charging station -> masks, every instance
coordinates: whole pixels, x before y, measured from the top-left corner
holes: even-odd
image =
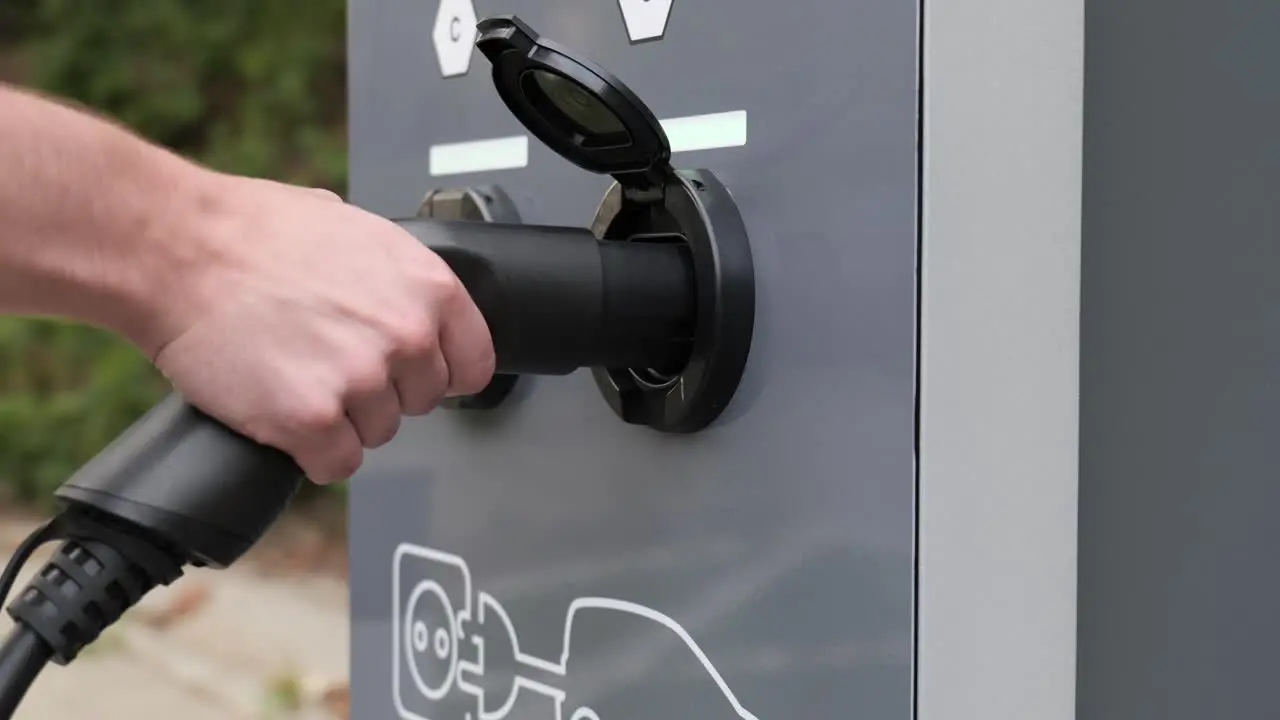
[[[353,1],[350,7],[351,201],[386,217],[541,228],[577,228],[602,241],[670,241],[689,250],[697,319],[661,332],[687,341],[681,354],[628,365],[619,360],[552,373],[503,372],[489,389],[406,425],[351,481],[352,716],[418,720],[640,720],[646,718],[955,718],[980,717],[1069,718],[1074,689],[1082,3],[987,2],[981,10],[904,2],[693,3],[687,0]],[[549,131],[550,102],[580,131]],[[601,331],[636,333],[642,312]]]
[[[1280,7],[1273,3],[1047,0],[714,3],[683,0],[353,0],[350,7],[352,201],[383,215],[582,228],[605,240],[627,184],[576,163],[507,103],[482,42],[485,20],[514,13],[528,28],[625,87],[661,126],[674,178],[712,177],[747,240],[752,288],[718,307],[751,327],[740,375],[726,402],[684,428],[654,426],[653,402],[638,416],[620,398],[658,398],[690,364],[502,375],[487,392],[407,425],[352,482],[352,716],[419,720],[638,720],[670,717],[1107,720],[1277,717],[1280,706],[1270,691],[1280,591],[1275,571],[1280,345],[1279,85],[1272,81]],[[686,238],[691,225],[643,220],[621,236]]]
[[[352,715],[410,720],[633,720],[674,717],[1109,720],[1278,716],[1270,690],[1280,589],[1274,572],[1280,413],[1280,193],[1280,84],[1268,81],[1280,4],[990,0],[980,8],[927,1],[713,8],[664,0],[540,0],[478,16],[472,0],[354,2],[350,6],[352,200],[392,220],[448,263],[488,322],[498,364],[491,384],[407,425],[351,480]],[[0,644],[0,717],[9,718],[47,664],[68,665],[153,588],[180,581],[187,566],[228,568],[285,510],[306,478],[289,455],[237,433],[172,393],[58,487],[59,511],[22,541],[0,575],[2,597],[40,544],[60,545],[5,608],[16,623]]]

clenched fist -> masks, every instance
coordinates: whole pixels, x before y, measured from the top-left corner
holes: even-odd
[[[349,477],[362,462],[363,451],[390,441],[404,415],[426,414],[447,394],[472,394],[487,385],[495,366],[489,328],[465,290],[443,261],[395,224],[345,203],[332,193],[215,172],[150,143],[109,120],[42,96],[0,84],[0,314],[62,315],[119,333],[146,353],[189,402],[247,436],[291,454],[311,479],[322,484]]]
[[[392,222],[345,203],[333,193],[260,180],[218,175],[198,222],[184,222],[183,227],[197,229],[196,237],[184,239],[182,270],[146,322],[144,336],[136,339],[178,391],[196,406],[252,439],[290,453],[313,481],[324,484],[350,477],[362,463],[364,448],[375,448],[393,439],[403,416],[421,415],[433,410],[444,396],[476,393],[487,385],[494,371],[494,350],[486,322],[448,265]]]

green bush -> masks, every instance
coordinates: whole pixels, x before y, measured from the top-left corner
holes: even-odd
[[[0,479],[8,498],[45,506],[50,499],[49,492],[160,397],[167,386],[147,361],[128,346],[103,332],[55,321],[0,319]]]
[[[342,190],[345,183],[345,3],[341,0],[221,0],[217,2],[125,0],[100,5],[77,0],[41,0],[36,3],[32,46],[35,85],[108,113],[149,138],[220,169]]]
[[[19,57],[27,75],[18,81],[101,111],[123,122],[143,136],[221,170],[345,191],[345,6],[343,0],[219,0],[119,0],[107,4],[71,0],[0,0],[0,54]],[[0,488],[12,498],[44,504],[52,489],[167,392],[167,386],[146,360],[125,343],[100,331],[64,321],[0,318]]]

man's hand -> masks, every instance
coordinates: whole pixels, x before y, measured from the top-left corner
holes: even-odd
[[[458,279],[441,259],[393,223],[347,204],[331,193],[259,180],[220,176],[202,204],[207,211],[177,220],[183,256],[134,340],[153,357],[158,367],[191,403],[255,440],[290,453],[312,480],[323,484],[348,478],[362,463],[363,450],[387,443],[396,434],[402,417],[429,413],[445,395],[478,393],[494,372],[494,353],[487,325]]]
[[[213,172],[149,143],[113,122],[44,97],[0,84],[0,312],[68,317],[113,331],[145,350],[189,402],[247,436],[290,453],[312,480],[325,483],[347,478],[361,465],[363,450],[384,444],[396,433],[402,415],[426,414],[446,393],[471,394],[486,386],[495,368],[488,326],[458,280],[440,258],[391,222],[349,205],[331,193]]]

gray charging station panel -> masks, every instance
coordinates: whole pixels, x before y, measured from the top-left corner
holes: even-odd
[[[1075,252],[1078,248],[1077,134],[1078,2],[997,0],[980,15],[938,11],[933,55],[920,51],[925,12],[911,0],[698,2],[688,0],[352,0],[349,10],[351,201],[386,217],[412,216],[428,190],[497,184],[512,199],[524,223],[588,226],[610,182],[574,167],[529,136],[495,93],[486,61],[465,42],[476,16],[515,13],[545,36],[587,55],[624,81],[669,125],[675,168],[710,168],[734,196],[749,232],[757,274],[756,331],[744,381],[727,413],[700,434],[666,435],[619,421],[584,370],[561,377],[523,378],[505,405],[483,413],[443,410],[405,424],[393,443],[373,453],[351,485],[353,717],[416,720],[639,720],[647,718],[914,718],[1015,717],[1001,712],[1022,707],[1038,720],[1069,718],[1072,656],[1061,652],[1074,624],[1074,512]],[[1038,123],[1036,103],[987,119],[963,105],[922,136],[921,77],[928,62],[938,65],[938,108],[983,93],[1057,93],[1043,106],[1058,119]],[[920,378],[938,397],[923,433],[939,447],[934,467],[920,467]],[[1031,179],[1009,171],[1032,151],[1001,149],[1011,136],[1052,154]],[[948,330],[925,342],[937,362],[917,364],[917,343],[930,324]],[[921,142],[938,145],[932,184],[922,182]],[[922,220],[939,231],[935,266],[921,250]],[[1009,268],[1038,278],[1024,293],[1005,294]],[[1030,48],[1021,63],[1003,63],[997,56],[1012,38]],[[965,475],[920,493],[921,472],[941,478],[943,466]],[[1019,355],[1025,342],[1040,342],[1053,356]],[[918,562],[938,571],[937,582],[918,584]],[[1051,599],[1049,619],[1026,609]],[[1020,446],[1010,450],[1002,433],[1012,427]],[[1004,426],[973,424],[985,412]],[[937,293],[922,292],[921,268]],[[970,42],[996,55],[970,55]],[[1038,187],[1025,209],[1015,200]],[[922,183],[939,201],[922,202]]]
[[[438,412],[406,427],[352,482],[353,667],[357,716],[456,720],[498,718],[519,677],[528,680],[509,712],[511,718],[555,718],[553,690],[565,692],[563,720],[582,706],[610,718],[738,718],[737,704],[761,719],[794,715],[798,703],[849,710],[849,716],[907,717],[911,701],[914,477],[917,62],[917,13],[912,3],[881,1],[843,6],[837,22],[814,22],[832,12],[827,0],[802,0],[784,12],[728,16],[722,3],[678,2],[661,40],[633,45],[616,1],[546,0],[520,3],[476,2],[478,12],[517,14],[545,36],[591,57],[627,83],[663,119],[745,111],[746,145],[673,154],[673,166],[713,169],[734,195],[750,234],[758,275],[757,327],[744,383],[725,417],[698,435],[665,435],[618,421],[586,372],[523,380],[508,403],[492,412]],[[413,0],[352,3],[352,200],[386,217],[411,216],[428,189],[496,183],[510,196],[525,223],[589,226],[610,181],[578,169],[529,137],[527,167],[432,177],[429,161],[432,145],[527,134],[495,94],[484,57],[474,52],[467,74],[443,79],[431,35],[438,3]],[[418,662],[426,689],[449,672],[432,647],[393,654],[393,635],[407,630],[391,613],[397,586],[403,615],[420,581],[439,581],[457,612],[471,602],[473,633],[484,640],[483,698],[453,684],[438,702],[423,694],[410,663]],[[426,625],[442,619],[438,600],[418,600]],[[539,662],[513,663],[516,650],[540,661],[565,664],[563,676]],[[612,610],[591,599],[612,598],[634,604]]]

